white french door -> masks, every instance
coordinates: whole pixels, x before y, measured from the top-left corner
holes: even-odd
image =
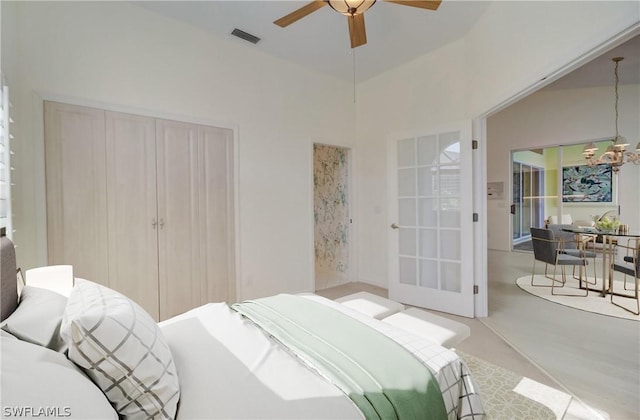
[[[409,135],[394,135],[389,142],[389,232],[390,236],[389,295],[391,299],[412,305],[469,317],[474,317],[473,276],[473,213],[471,120],[451,125],[440,130]]]

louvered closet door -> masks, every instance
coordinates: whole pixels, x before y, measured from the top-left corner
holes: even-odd
[[[47,220],[48,262],[51,265],[60,264],[73,264],[74,276],[85,278],[108,286],[107,222],[104,111],[85,107],[81,107],[51,102],[44,102]]]
[[[171,121],[157,120],[157,144],[159,247],[160,319],[165,319],[207,302],[227,301],[233,298],[233,278],[231,258],[233,254],[232,237],[230,233],[232,206],[228,161],[230,146],[230,131]]]
[[[106,112],[107,168],[108,215],[109,273],[109,286],[134,300],[157,320],[159,316],[157,233],[158,229],[156,183],[156,139],[155,118],[112,112]]]

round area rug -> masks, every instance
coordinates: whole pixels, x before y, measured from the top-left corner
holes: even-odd
[[[566,296],[551,295],[551,287],[537,287],[531,286],[531,274],[517,279],[516,283],[520,288],[529,293],[555,303],[578,309],[603,315],[633,320],[640,321],[640,317],[629,312],[612,304],[610,294],[603,298],[599,292],[590,290],[588,296],[584,297]],[[556,293],[564,293],[568,294],[572,293],[577,295],[584,294],[584,291],[578,288],[578,281],[568,277],[565,287],[559,288],[555,287]],[[635,310],[636,304],[634,299],[615,296],[614,299],[617,303],[624,305],[631,309]],[[551,280],[542,275],[534,275],[534,284],[551,284]],[[589,287],[601,289],[601,279],[598,279],[598,284]],[[616,290],[622,290],[622,285],[616,285]]]

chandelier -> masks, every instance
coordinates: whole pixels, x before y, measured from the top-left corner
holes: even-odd
[[[618,172],[620,167],[625,163],[630,162],[636,164],[640,164],[640,141],[636,146],[635,151],[629,151],[625,148],[630,145],[625,138],[619,134],[618,127],[618,83],[619,83],[618,68],[619,64],[625,57],[616,57],[611,60],[615,62],[615,68],[614,72],[615,76],[615,137],[610,141],[613,143],[609,145],[604,153],[599,158],[595,159],[595,153],[598,149],[593,142],[586,145],[583,150],[583,154],[589,166],[593,166],[599,164],[607,164],[611,165],[613,172]]]

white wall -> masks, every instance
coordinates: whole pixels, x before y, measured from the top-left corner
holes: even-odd
[[[14,207],[16,219],[19,264],[24,268],[46,264],[46,238],[43,148],[41,129],[41,96],[56,96],[91,104],[104,104],[174,118],[226,124],[237,129],[239,151],[239,238],[240,244],[238,298],[248,298],[286,291],[312,291],[313,258],[311,138],[322,138],[348,145],[354,137],[352,88],[348,83],[301,68],[263,54],[234,40],[218,38],[182,23],[164,18],[127,2],[19,2],[17,29],[12,35],[19,48],[20,86],[14,90],[21,102],[17,121],[22,131],[20,142],[16,144],[16,182]]]
[[[215,38],[181,23],[171,21],[124,2],[19,2],[18,28],[12,35],[19,44],[20,68],[19,104],[21,140],[17,153],[17,191],[15,195],[20,263],[24,268],[45,263],[44,170],[37,93],[47,92],[79,99],[200,119],[227,122],[239,128],[240,269],[239,296],[243,298],[312,288],[311,137],[354,148],[359,279],[385,287],[387,283],[387,257],[386,140],[391,132],[428,128],[441,123],[475,118],[639,21],[638,2],[494,2],[465,38],[357,86],[358,96],[354,111],[352,86],[255,52],[252,48]]]
[[[361,152],[357,164],[359,221],[359,274],[362,281],[382,286],[387,286],[387,239],[389,224],[387,213],[386,162],[387,135],[397,131],[423,129],[445,122],[476,118],[523,91],[548,75],[567,65],[607,40],[640,21],[638,2],[510,2],[502,1],[493,3],[465,38],[359,85],[357,109],[357,146]],[[481,214],[481,224],[485,215]]]
[[[12,2],[0,2],[0,16],[2,24],[0,28],[0,67],[5,78],[6,84],[17,80],[17,60],[16,47],[15,43],[10,35],[14,33],[16,29],[16,3]]]
[[[488,205],[488,243],[490,249],[511,250],[510,227],[511,217],[509,213],[511,176],[510,151],[539,147],[576,144],[590,140],[615,136],[614,97],[612,86],[581,89],[540,91],[490,117],[487,122],[489,144],[487,164],[487,182],[504,182],[507,189],[504,200],[489,200]],[[631,230],[640,232],[640,166],[626,164],[621,169],[618,176],[619,201],[621,206],[621,220],[630,225]],[[632,141],[631,147],[635,147],[640,138],[638,119],[640,112],[640,85],[619,85],[619,132]],[[567,206],[580,207],[579,203]]]

